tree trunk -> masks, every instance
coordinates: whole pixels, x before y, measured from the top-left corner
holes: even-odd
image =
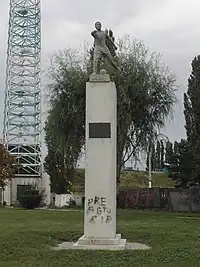
[[[119,153],[121,152],[117,153],[117,163],[116,178],[116,197],[118,193],[119,192],[120,182],[121,168],[122,168],[121,159],[121,153]]]
[[[117,171],[116,184],[116,196],[118,194],[120,185],[120,177],[121,171],[120,167],[117,167]]]

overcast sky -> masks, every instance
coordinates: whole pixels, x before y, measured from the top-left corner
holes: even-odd
[[[151,52],[160,52],[163,56],[163,60],[177,77],[179,89],[177,94],[179,101],[175,109],[175,118],[173,122],[167,123],[164,131],[171,140],[177,140],[185,136],[182,99],[183,93],[186,89],[188,77],[190,73],[190,64],[192,59],[199,53],[200,47],[200,36],[199,32],[200,18],[199,14],[200,4],[200,0],[137,0],[103,0],[99,1],[87,0],[42,0],[42,67],[44,71],[48,59],[52,52],[61,49],[69,47],[78,47],[85,41],[93,42],[90,33],[96,20],[101,20],[104,26],[113,29],[116,37],[122,37],[127,34],[129,34],[142,41],[150,48]],[[0,0],[0,101],[0,129],[2,128],[3,114],[6,54],[9,6],[9,0]]]

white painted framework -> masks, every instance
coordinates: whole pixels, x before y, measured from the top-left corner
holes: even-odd
[[[3,141],[11,155],[15,155],[17,159],[16,167],[16,177],[31,177],[37,178],[41,177],[42,166],[41,151],[41,142],[40,138],[41,130],[41,102],[40,79],[40,63],[41,41],[41,23],[40,0],[10,0],[9,28],[8,33],[7,65],[6,72],[5,100],[3,137]]]

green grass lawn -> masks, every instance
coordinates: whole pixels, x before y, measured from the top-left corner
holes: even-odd
[[[147,188],[148,186],[148,172],[142,171],[123,171],[121,174],[121,178],[120,189],[139,188]],[[158,187],[165,188],[174,187],[174,182],[163,173],[162,172],[158,173],[152,172],[152,186],[154,187]],[[76,172],[74,179],[73,177],[74,191],[77,192],[84,192],[84,169],[77,169]]]
[[[118,233],[122,233],[123,237],[127,238],[129,242],[140,242],[152,246],[152,249],[147,251],[123,251],[119,252],[99,251],[80,251],[76,250],[64,251],[54,251],[49,248],[57,243],[55,242],[70,241],[76,241],[83,233],[83,213],[79,211],[48,211],[38,210],[32,211],[9,209],[0,209],[0,267],[77,267],[75,266],[99,267],[120,266],[118,267],[147,266],[157,267],[164,266],[171,266],[178,267],[186,266],[191,267],[193,266],[200,267],[200,214],[181,214],[175,213],[132,211],[118,211],[118,219],[117,223]]]

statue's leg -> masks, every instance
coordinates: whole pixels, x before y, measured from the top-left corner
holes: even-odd
[[[97,61],[97,73],[100,73],[100,65],[102,58],[101,54],[100,54]]]
[[[93,67],[93,73],[99,73],[99,69],[100,65],[101,55],[98,51],[94,51]]]
[[[106,57],[108,61],[114,68],[118,70],[119,69],[117,65],[113,59],[112,55],[111,54],[109,50],[106,55]]]

